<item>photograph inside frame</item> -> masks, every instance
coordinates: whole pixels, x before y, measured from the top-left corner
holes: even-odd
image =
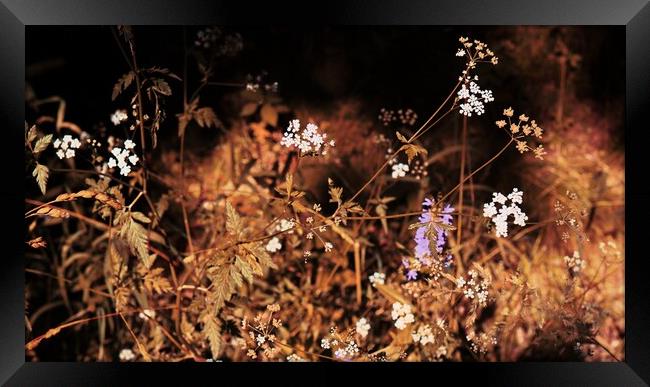
[[[620,27],[517,26],[511,27],[348,27],[96,26],[91,27],[27,26],[26,30],[25,149],[25,361],[122,362],[229,362],[400,361],[413,362],[624,361],[625,173],[625,30]]]

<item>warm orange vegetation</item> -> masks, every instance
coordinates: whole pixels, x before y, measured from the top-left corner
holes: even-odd
[[[63,348],[70,331],[87,339],[76,351],[78,361],[166,361],[222,359],[228,361],[486,361],[565,360],[608,361],[624,359],[624,156],[603,128],[611,117],[596,113],[567,87],[566,66],[578,66],[578,57],[563,46],[556,58],[543,58],[560,71],[559,81],[544,92],[556,101],[544,111],[520,111],[516,101],[501,100],[483,86],[496,91],[509,85],[483,84],[482,74],[498,71],[505,61],[528,70],[525,60],[536,57],[535,43],[552,41],[543,28],[519,30],[503,54],[474,39],[459,39],[457,74],[437,74],[458,81],[445,101],[431,101],[430,112],[390,109],[367,113],[360,101],[341,101],[334,110],[311,106],[287,106],[274,91],[277,85],[253,79],[234,97],[241,115],[223,122],[199,97],[212,81],[211,65],[225,52],[235,55],[238,38],[208,29],[197,37],[201,50],[221,50],[219,55],[199,55],[201,83],[190,86],[165,67],[138,68],[135,32],[121,26],[119,41],[132,70],[119,80],[112,94],[118,108],[107,136],[87,131],[65,121],[65,105],[54,118],[46,115],[26,125],[25,135],[32,195],[27,199],[25,220],[29,230],[26,297],[27,359],[38,360],[40,348],[53,341]],[[195,152],[184,142],[188,131],[219,132],[219,140],[207,154]],[[177,143],[162,147],[156,135],[165,116],[179,129]],[[184,112],[165,111],[163,101],[173,93],[184,93]],[[38,320],[59,308],[63,317],[43,330],[31,330]]]

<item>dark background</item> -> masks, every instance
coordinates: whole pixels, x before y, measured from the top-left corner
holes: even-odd
[[[501,40],[517,34],[517,29],[510,27],[451,27],[429,26],[379,27],[297,27],[225,28],[226,32],[239,32],[243,39],[243,49],[239,55],[221,60],[215,76],[215,81],[244,83],[247,75],[267,71],[269,80],[279,82],[279,95],[290,105],[316,105],[324,109],[340,100],[359,99],[374,117],[380,107],[411,107],[422,117],[432,111],[432,101],[441,101],[453,86],[464,60],[454,56],[458,46],[458,36],[467,36],[484,41],[502,58],[497,72],[482,67],[480,85],[493,90],[498,104],[515,104],[521,109],[536,109],[536,91],[531,82],[542,80],[556,82],[555,68],[546,63],[539,63],[539,67],[517,68],[502,54]],[[48,26],[27,26],[26,31],[26,79],[39,99],[57,94],[67,101],[66,120],[74,122],[86,130],[101,121],[107,122],[110,114],[121,105],[110,101],[111,91],[116,80],[129,69],[118,47],[111,26],[80,27]],[[573,75],[576,95],[592,101],[603,110],[611,107],[613,101],[622,101],[624,96],[625,62],[624,29],[613,27],[550,27],[552,36],[563,34],[572,50],[582,56],[580,71]],[[182,77],[184,46],[191,47],[199,27],[152,27],[133,27],[139,67],[158,66],[167,68]],[[220,98],[234,89],[214,87],[202,93],[201,102],[220,110]],[[169,111],[177,112],[182,109],[181,83],[172,81],[173,96],[168,101]],[[190,60],[188,67],[190,88],[198,83],[196,64]],[[163,125],[160,135],[176,132],[176,119],[168,119]],[[621,119],[619,128],[611,128],[622,134],[623,123]]]

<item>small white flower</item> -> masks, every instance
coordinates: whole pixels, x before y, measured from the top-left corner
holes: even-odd
[[[459,49],[456,54],[456,56],[461,57],[465,55],[465,50],[461,49]]]
[[[485,217],[492,217],[497,214],[497,210],[495,205],[494,202],[490,202],[492,203],[488,203],[484,204],[483,215]]]
[[[75,149],[80,149],[81,143],[78,138],[74,138],[70,135],[64,135],[62,139],[56,139],[53,144],[53,148],[57,149],[56,155],[61,159],[65,159],[74,158],[76,155]]]
[[[369,277],[369,280],[374,288],[378,284],[383,285],[385,282],[385,277],[386,277],[384,273],[375,272],[374,274]]]
[[[324,349],[329,349],[330,347],[330,341],[328,339],[324,338],[321,341],[321,347]]]
[[[573,256],[569,257],[570,256],[565,256],[564,259],[569,269],[575,274],[579,273],[580,271],[586,267],[586,262],[585,260],[581,258],[579,251],[574,251]]]
[[[119,125],[122,122],[128,119],[128,116],[126,110],[120,109],[122,110],[117,110],[112,114],[111,114],[110,118],[112,122],[115,126]]]
[[[305,362],[305,360],[296,354],[295,353],[290,355],[285,359],[289,362]]]
[[[485,103],[494,101],[493,95],[491,90],[483,90],[473,81],[471,81],[468,88],[464,82],[457,94],[457,99],[460,107],[459,111],[460,115],[471,116],[473,112],[477,115],[482,115],[485,111]]]
[[[280,219],[279,223],[276,226],[276,230],[281,232],[288,231],[286,232],[290,234],[293,233],[292,227],[293,228],[295,224],[295,223],[293,219]]]
[[[430,343],[434,343],[434,336],[431,327],[427,324],[428,325],[423,325],[418,328],[417,332],[413,332],[412,335],[413,341],[417,343],[419,342],[423,345]]]
[[[334,140],[330,140],[329,144],[324,142],[327,137],[327,133],[319,133],[319,127],[310,122],[302,131],[300,125],[300,121],[296,119],[291,121],[283,136],[280,145],[290,148],[298,148],[303,154],[312,153],[324,155],[327,151],[326,147],[329,146],[333,147],[335,143]]]
[[[265,336],[261,335],[258,335],[256,339],[256,340],[258,344],[258,345],[262,345],[266,340]]]
[[[133,149],[135,147],[135,143],[132,140],[128,139],[125,141],[124,142],[124,148],[128,150]]]
[[[367,336],[370,329],[370,326],[366,318],[362,318],[357,321],[356,326],[356,331],[360,336],[364,338]]]
[[[135,359],[135,355],[131,349],[127,348],[123,349],[122,349],[119,354],[119,359],[122,361],[131,361]]]
[[[395,179],[406,176],[406,172],[410,171],[409,170],[409,166],[403,163],[399,163],[392,166],[392,177]]]
[[[120,175],[124,176],[128,176],[131,171],[131,167],[127,165],[128,166],[122,167],[120,171]]]
[[[392,320],[395,320],[395,325],[398,329],[403,330],[406,326],[406,325],[414,322],[414,316],[411,311],[411,306],[407,304],[402,304],[396,301],[393,305],[393,309],[391,313]]]
[[[282,248],[282,245],[277,237],[273,237],[267,244],[266,246],[266,250],[272,253],[274,253],[278,251]]]
[[[139,161],[139,157],[135,153],[131,153],[135,145],[132,141],[127,139],[124,143],[124,148],[117,147],[113,147],[110,152],[114,157],[109,158],[108,167],[113,168],[116,166],[120,169],[120,175],[127,176],[132,171],[132,167],[135,167],[138,161]],[[127,163],[127,159],[131,164]]]
[[[333,246],[333,244],[329,242],[326,242],[324,245],[325,248],[325,252],[330,252],[332,250]]]
[[[141,311],[138,316],[141,319],[145,320],[147,317],[152,319],[155,318],[156,315],[155,310],[149,309],[144,309],[142,313]]]

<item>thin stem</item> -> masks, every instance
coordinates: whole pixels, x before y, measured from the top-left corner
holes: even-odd
[[[510,140],[500,151],[478,168],[466,177],[464,179],[445,195],[441,198],[440,202],[442,202],[446,199],[462,185],[460,184],[465,182],[477,173],[487,166],[496,159],[513,143],[514,139],[510,137]]]
[[[460,183],[458,209],[459,212],[462,212],[463,207],[464,183],[465,163],[466,153],[467,131],[467,116],[463,116],[462,141],[461,159],[460,172]],[[458,220],[457,234],[457,238],[456,242],[460,247],[462,240],[462,216]]]

